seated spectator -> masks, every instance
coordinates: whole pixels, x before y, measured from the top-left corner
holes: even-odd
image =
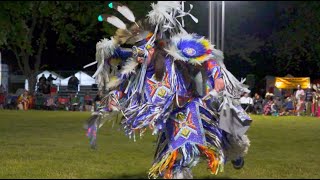
[[[29,96],[28,91],[26,91],[18,97],[18,109],[21,110],[28,110],[30,101],[29,98]]]
[[[70,102],[71,108],[70,106],[71,111],[75,111],[79,109],[80,104],[80,100],[79,97],[74,94],[71,94],[70,97]]]
[[[3,85],[1,83],[0,88],[0,109],[4,109],[6,100],[6,91]]]
[[[4,93],[0,93],[0,109],[4,109],[6,100],[5,94]]]
[[[263,110],[263,100],[261,96],[257,93],[256,92],[253,100],[254,108],[254,113],[257,114],[262,114]]]
[[[279,107],[275,101],[273,101],[270,108],[270,112],[272,116],[279,116]]]
[[[56,105],[54,96],[52,95],[50,95],[47,99],[46,104],[47,110],[55,110],[56,109]]]
[[[274,102],[273,101],[273,97],[271,96],[267,96],[268,100],[267,98],[267,103],[264,105],[263,110],[263,114],[266,115],[271,115],[271,106],[272,106]]]
[[[29,97],[29,104],[28,109],[33,109],[35,106],[35,100],[36,92],[33,93],[35,94],[30,94]]]
[[[242,107],[245,111],[249,113],[252,112],[253,102],[252,98],[249,96],[249,93],[244,93],[244,94],[240,99],[240,103]]]
[[[50,85],[46,80],[46,82],[42,84],[42,93],[48,95],[46,94],[50,94]]]
[[[94,107],[94,111],[98,111],[97,110],[100,105],[102,97],[102,92],[100,91],[98,91],[96,97],[94,99],[94,104],[95,102]]]
[[[84,96],[85,110],[86,111],[91,111],[92,109],[92,105],[93,101],[92,103],[93,100],[91,96],[90,97],[89,92],[86,92],[86,95]]]
[[[292,114],[291,115],[295,113],[293,113],[294,109],[294,104],[293,97],[289,96],[285,99],[285,101],[283,105],[283,110],[284,108],[283,112],[282,112],[278,115],[288,115]]]
[[[40,93],[45,93],[43,92],[45,87],[44,87],[46,83],[47,80],[45,76],[44,75],[43,73],[42,75],[39,79],[38,83],[37,84],[39,94]]]

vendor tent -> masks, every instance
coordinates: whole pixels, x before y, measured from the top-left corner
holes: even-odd
[[[275,86],[279,89],[296,89],[298,85],[302,85],[301,86],[302,89],[306,89],[306,88],[310,87],[310,78],[308,77],[276,77],[275,80]]]
[[[52,71],[51,71],[46,70],[42,72],[37,75],[37,82],[38,82],[40,77],[43,75],[47,78],[48,78],[51,73],[52,75],[52,77],[57,80],[53,80],[53,84],[58,85],[60,85],[60,83],[63,78],[63,77],[56,73]],[[26,78],[25,83],[25,89],[28,90],[28,81]]]
[[[93,78],[89,75],[84,72],[80,71],[78,72],[74,75],[78,78],[80,85],[91,85],[96,83],[94,78]],[[68,82],[71,77],[72,76],[70,76],[66,78],[61,81],[61,85],[63,86],[67,86],[68,84]]]

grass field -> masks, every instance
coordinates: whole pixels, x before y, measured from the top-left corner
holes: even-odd
[[[106,179],[121,178],[147,178],[147,172],[151,165],[154,149],[154,141],[156,137],[147,132],[143,138],[134,142],[126,137],[122,131],[118,131],[119,126],[115,125],[112,129],[112,123],[106,123],[98,134],[98,150],[90,150],[83,126],[85,119],[89,117],[91,113],[81,112],[9,111],[0,111],[0,178],[102,178]],[[320,119],[309,117],[281,117],[251,116],[255,120],[247,133],[252,143],[245,161],[245,167],[240,170],[233,169],[230,163],[226,164],[224,172],[216,176],[210,174],[206,167],[206,162],[202,162],[194,170],[194,178],[242,178],[293,178],[297,179],[320,178]]]

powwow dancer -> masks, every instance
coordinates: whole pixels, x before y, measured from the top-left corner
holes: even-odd
[[[153,134],[158,134],[158,139],[154,162],[149,172],[149,178],[163,177],[168,178],[192,178],[191,168],[196,165],[201,157],[206,157],[212,174],[216,174],[222,171],[227,160],[231,160],[235,168],[241,168],[243,164],[243,157],[249,148],[249,141],[245,134],[250,125],[251,120],[244,111],[237,100],[242,92],[250,91],[230,73],[224,66],[222,52],[215,49],[205,38],[195,34],[188,34],[183,28],[183,19],[181,24],[176,18],[190,15],[197,23],[197,19],[188,12],[184,12],[184,3],[180,1],[160,2],[151,5],[153,9],[148,15],[148,23],[155,27],[152,31],[140,23],[136,23],[133,15],[127,7],[118,4],[115,8],[131,21],[135,23],[131,28],[127,29],[125,24],[119,19],[113,16],[103,15],[103,19],[119,28],[111,40],[105,39],[97,44],[97,57],[98,69],[95,74],[101,88],[104,86],[110,90],[115,89],[106,96],[99,111],[94,113],[88,121],[88,135],[91,140],[91,146],[95,147],[97,130],[102,126],[105,114],[112,111],[120,111],[123,115],[122,124],[127,135],[135,137],[135,131],[142,135],[148,126],[153,130]],[[112,67],[109,63],[115,56],[127,61],[122,64],[122,69],[118,72],[113,72],[115,79],[108,77],[112,74],[108,68]],[[124,44],[129,45],[133,49],[123,49]],[[194,78],[191,71],[198,72]],[[122,61],[118,61],[120,66]]]

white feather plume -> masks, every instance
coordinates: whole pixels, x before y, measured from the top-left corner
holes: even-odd
[[[127,29],[125,23],[121,20],[118,18],[114,16],[110,16],[106,18],[106,21],[111,24],[120,29],[125,29],[123,30]]]
[[[109,78],[110,74],[108,70],[107,71],[108,67],[105,67],[105,63],[104,62],[105,58],[107,58],[111,57],[114,53],[115,49],[119,46],[114,38],[111,38],[110,40],[106,38],[104,38],[96,44],[96,55],[97,69],[93,76],[96,80],[97,85],[98,84],[100,90],[108,81],[109,83]]]
[[[135,69],[139,63],[132,59],[130,59],[130,60],[126,62],[126,64],[122,67],[121,72],[122,75],[126,75],[132,73],[136,72],[135,71]]]
[[[128,7],[123,5],[120,5],[116,7],[117,11],[120,13],[130,21],[133,22],[135,22],[135,17],[133,13]]]
[[[169,21],[172,23],[174,23],[173,16],[172,18],[171,12],[181,8],[181,1],[158,1],[158,3],[156,4],[152,3],[151,5],[153,10],[148,13],[149,22],[154,25],[158,24],[163,24],[166,22],[164,21]]]
[[[106,88],[108,89],[113,88],[119,86],[122,82],[124,80],[120,79],[116,78],[117,79],[112,79],[106,84]]]

